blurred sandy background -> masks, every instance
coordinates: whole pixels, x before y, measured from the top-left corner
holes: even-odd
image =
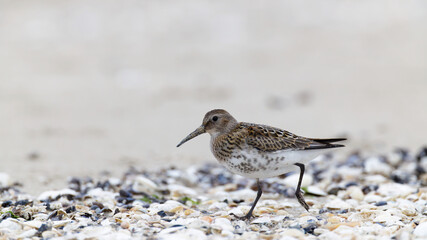
[[[13,181],[24,182],[24,189],[34,195],[45,189],[65,187],[67,176],[98,176],[104,170],[118,177],[131,165],[141,169],[153,169],[170,165],[184,167],[194,163],[215,162],[210,152],[208,135],[197,138],[177,149],[175,144],[200,125],[204,113],[214,108],[225,108],[239,120],[277,126],[304,136],[317,137],[349,136],[347,152],[362,149],[370,152],[385,153],[398,146],[416,150],[427,142],[427,1],[405,1],[260,1],[114,1],[110,0],[80,1],[24,1],[0,0],[0,172],[7,172]]]

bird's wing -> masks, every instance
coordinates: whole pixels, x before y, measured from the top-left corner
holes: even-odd
[[[339,147],[344,145],[332,144],[325,142],[318,141],[316,139],[312,139],[299,136],[284,130],[268,126],[254,124],[242,123],[244,128],[247,130],[246,143],[250,146],[255,148],[261,151],[270,152],[285,150],[304,150],[319,149]]]

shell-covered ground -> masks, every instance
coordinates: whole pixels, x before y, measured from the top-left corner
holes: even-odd
[[[308,212],[295,200],[294,193],[299,173],[263,180],[263,195],[254,212],[255,217],[245,221],[237,217],[247,213],[256,195],[256,182],[230,173],[220,166],[212,164],[184,169],[169,168],[154,172],[141,171],[135,168],[128,170],[122,178],[84,179],[70,178],[68,188],[57,191],[47,191],[35,197],[19,191],[19,184],[0,187],[1,197],[0,238],[5,239],[43,238],[48,239],[201,239],[388,239],[427,239],[427,148],[422,148],[419,152],[411,153],[401,149],[383,156],[364,156],[360,152],[344,157],[330,155],[319,157],[307,166],[303,183],[306,201],[311,206]]]

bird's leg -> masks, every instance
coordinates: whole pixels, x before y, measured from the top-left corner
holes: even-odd
[[[251,210],[250,208],[249,212],[243,217],[248,220],[252,217],[252,213],[256,205],[262,194],[262,186],[260,181],[257,177],[257,184],[258,190],[256,198],[252,205]]]
[[[296,190],[295,195],[298,201],[307,211],[309,210],[309,206],[308,205],[305,201],[301,192],[301,184],[303,179],[303,175],[305,170],[305,165],[300,163],[296,163],[294,164],[300,168],[300,174],[298,184]]]

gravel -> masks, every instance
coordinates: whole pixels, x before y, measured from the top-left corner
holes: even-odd
[[[11,184],[7,175],[0,172],[0,237],[16,239],[22,238],[77,239],[97,238],[108,239],[255,239],[326,239],[334,238],[353,239],[367,238],[374,239],[427,239],[427,219],[426,152],[425,148],[413,155],[401,149],[387,156],[370,156],[364,159],[359,152],[342,159],[331,155],[320,157],[307,166],[304,187],[306,200],[310,207],[309,213],[293,198],[297,175],[293,174],[263,180],[263,195],[254,212],[255,218],[245,222],[238,218],[246,214],[256,195],[256,182],[230,173],[218,165],[210,164],[182,169],[170,168],[152,172],[130,169],[120,178],[70,178],[66,189],[46,191],[37,196],[32,196],[20,191],[20,186]]]

